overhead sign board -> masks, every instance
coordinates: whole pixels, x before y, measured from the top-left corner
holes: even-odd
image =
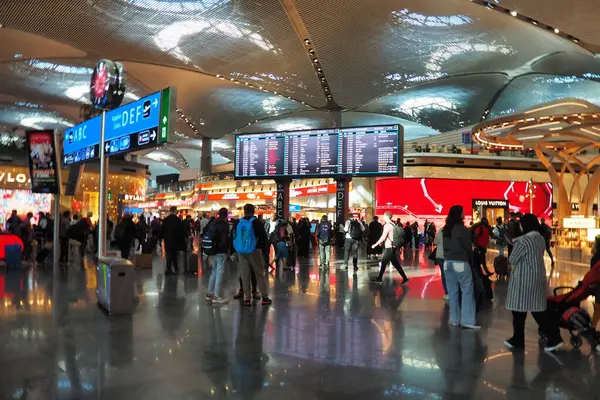
[[[155,93],[105,113],[105,140],[103,144],[107,156],[125,153],[159,145],[168,142],[171,116],[175,109],[175,94],[173,88],[167,88],[159,92]],[[76,126],[65,131],[64,139],[63,164],[66,166],[98,159],[101,127],[101,115]]]

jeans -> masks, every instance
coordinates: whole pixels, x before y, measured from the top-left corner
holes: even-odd
[[[468,262],[449,260],[444,260],[444,269],[449,298],[450,314],[450,323],[454,325],[460,324],[464,326],[469,325],[476,325],[475,319],[476,311],[475,298],[474,296],[472,271]],[[459,304],[459,296],[462,291],[462,304]]]
[[[319,252],[320,266],[329,266],[330,264],[331,248],[331,244],[325,244],[327,245],[319,244]]]
[[[381,266],[378,278],[378,281],[382,279],[388,264],[391,263],[405,281],[409,279],[408,278],[402,268],[398,260],[396,251],[392,248],[384,248],[381,262]]]
[[[344,266],[348,266],[350,256],[352,255],[354,268],[358,266],[358,259],[359,241],[354,239],[350,239],[346,238],[344,245]]]
[[[505,248],[506,247],[498,245],[497,247],[499,252],[499,256],[504,256],[504,252]]]
[[[263,297],[268,297],[268,291],[266,283],[265,269],[263,265],[262,266],[263,260],[262,252],[260,249],[256,249],[253,253],[247,254],[242,254],[238,253],[244,296],[249,299],[251,295],[251,271],[254,271],[256,276],[258,289]]]
[[[212,256],[211,261],[212,270],[208,286],[208,293],[213,294],[218,297],[222,297],[221,292],[221,287],[224,275],[225,268],[226,254],[216,254]]]
[[[436,258],[436,263],[440,268],[442,284],[443,286],[444,292],[447,296],[448,292],[446,280],[444,268],[444,260],[439,258]]]

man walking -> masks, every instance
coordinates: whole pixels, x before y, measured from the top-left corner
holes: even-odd
[[[235,249],[238,254],[244,295],[244,306],[251,306],[252,304],[250,275],[253,270],[257,279],[257,285],[262,298],[261,305],[269,305],[273,303],[268,296],[268,292],[262,253],[265,244],[268,239],[263,224],[254,217],[255,211],[255,206],[247,203],[244,207],[244,217],[240,219],[233,233],[234,238],[233,243]]]
[[[174,206],[170,208],[170,214],[163,220],[161,235],[163,238],[165,246],[166,258],[166,266],[165,275],[170,275],[177,274],[179,269],[177,260],[178,258],[178,251],[184,250],[186,241],[185,229],[182,220],[177,215],[177,207]]]
[[[223,280],[225,268],[225,263],[229,250],[229,225],[227,220],[228,212],[227,208],[221,208],[218,213],[218,217],[207,226],[207,232],[204,237],[210,236],[211,240],[211,251],[204,250],[210,252],[212,269],[208,286],[208,291],[206,295],[206,301],[215,304],[223,304],[228,302],[222,295],[221,288]]]
[[[344,261],[343,268],[348,269],[349,259],[351,255],[354,268],[354,272],[358,272],[358,252],[360,243],[363,237],[363,233],[365,229],[363,225],[359,220],[359,215],[355,214],[352,218],[346,221],[344,228],[345,235],[344,250]]]
[[[321,221],[317,227],[316,232],[316,237],[319,248],[320,269],[329,269],[330,265],[331,246],[332,244],[333,228],[326,215],[323,215]]]
[[[409,283],[409,280],[402,268],[398,260],[397,253],[397,249],[401,247],[404,244],[402,235],[403,231],[402,228],[394,224],[391,219],[393,214],[387,211],[384,215],[384,221],[383,232],[380,238],[376,243],[371,246],[374,248],[383,244],[384,248],[379,275],[376,279],[372,280],[372,283],[379,284],[383,284],[383,276],[387,267],[388,263],[392,264],[404,280],[400,284],[405,285]]]

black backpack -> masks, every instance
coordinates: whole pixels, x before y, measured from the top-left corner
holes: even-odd
[[[326,245],[330,244],[331,240],[332,227],[330,223],[328,222],[321,222],[318,226],[317,231],[318,239],[320,244],[322,245]]]
[[[352,221],[350,222],[349,231],[350,237],[355,240],[362,240],[362,231],[360,222],[356,221]]]
[[[397,249],[403,246],[405,242],[404,235],[405,234],[404,229],[395,224],[391,223],[393,226],[393,234],[392,247]]]
[[[218,247],[217,239],[216,222],[212,222],[204,229],[204,233],[202,239],[202,249],[204,254],[208,256],[215,255]]]

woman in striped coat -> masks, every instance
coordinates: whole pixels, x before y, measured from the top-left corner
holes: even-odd
[[[544,351],[554,351],[563,345],[558,326],[554,327],[554,321],[550,320],[545,312],[547,303],[547,287],[546,272],[543,258],[546,248],[545,240],[540,233],[540,225],[536,217],[532,214],[525,214],[520,221],[524,234],[515,240],[514,247],[509,260],[513,268],[509,282],[506,307],[513,315],[513,337],[505,341],[505,345],[510,348],[523,349],[525,345],[525,323],[528,311],[532,314],[541,330],[549,340]]]

